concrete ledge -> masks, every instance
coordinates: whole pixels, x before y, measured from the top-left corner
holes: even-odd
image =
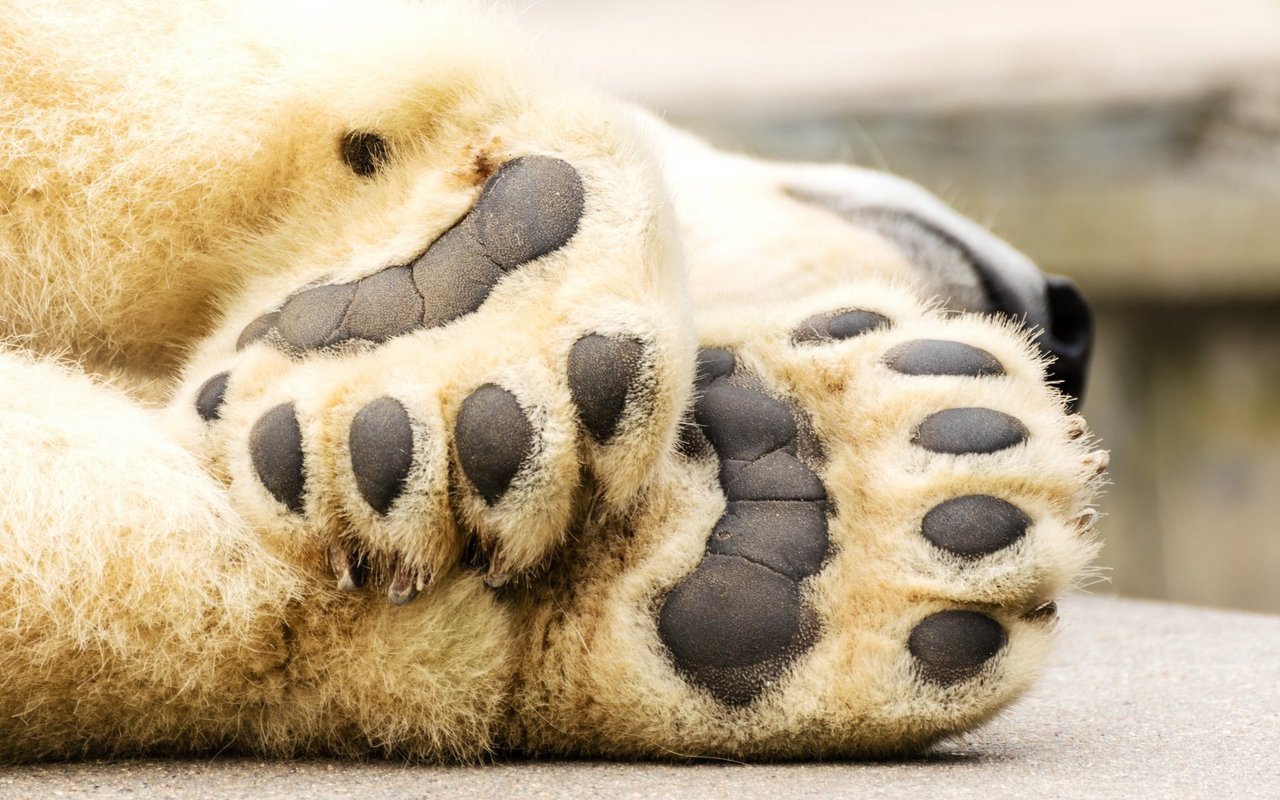
[[[1073,3],[911,0],[824,0],[747,4],[716,0],[657,0],[641,5],[601,0],[503,1],[518,11],[546,59],[562,62],[605,88],[637,100],[724,146],[777,158],[853,162],[891,170],[921,182],[1022,249],[1051,271],[1070,273],[1095,297],[1279,297],[1280,211],[1280,5],[1268,0],[1077,0]]]
[[[1202,798],[1280,796],[1280,680],[1280,617],[1216,611],[1132,600],[1074,597],[1062,603],[1062,634],[1052,667],[1033,694],[985,729],[940,746],[929,758],[904,762],[747,765],[719,763],[683,765],[594,762],[525,762],[456,769],[427,768],[385,763],[272,762],[238,759],[44,765],[0,771],[0,797],[98,797],[271,798],[512,797],[728,797],[737,798],[936,797],[989,799],[995,797],[1089,798],[1132,797]]]

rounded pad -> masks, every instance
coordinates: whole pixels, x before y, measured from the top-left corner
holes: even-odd
[[[800,581],[819,572],[829,553],[826,492],[819,476],[794,455],[798,422],[789,406],[760,389],[736,385],[726,379],[735,369],[735,355],[722,349],[703,349],[698,356],[698,384],[702,394],[695,406],[695,416],[720,458],[720,483],[728,501],[726,511],[709,534],[703,559],[664,599],[657,626],[679,672],[690,682],[709,690],[720,702],[733,705],[748,704],[785,673],[790,663],[813,644],[821,626],[815,613],[800,599]]]
[[[317,286],[303,291],[291,297],[280,310],[274,327],[285,342],[301,350],[313,350],[331,342],[356,293],[356,284]]]
[[[303,497],[305,482],[301,432],[293,403],[285,403],[272,408],[257,421],[250,432],[249,445],[251,459],[260,480],[266,489],[292,512],[299,513],[303,510]]]
[[[922,519],[922,533],[926,539],[938,547],[956,554],[974,558],[996,552],[1012,544],[1024,536],[1031,522],[1030,518],[1015,505],[996,497],[985,495],[968,495],[950,499],[932,508]]]
[[[527,417],[512,393],[493,384],[486,384],[477,389],[463,401],[455,425],[455,442],[462,469],[480,494],[491,505],[499,501],[532,451],[534,431]]]
[[[793,335],[793,341],[798,343],[827,341],[848,339],[878,329],[886,328],[891,324],[887,318],[877,313],[863,310],[852,310],[841,312],[832,312],[811,316],[801,323]]]
[[[958,376],[979,377],[1005,374],[1004,368],[996,358],[986,351],[960,342],[932,339],[922,339],[902,343],[889,350],[885,356],[885,363],[892,369],[902,374],[918,376]]]
[[[777,450],[751,462],[722,461],[720,477],[722,487],[728,500],[796,500],[817,501],[826,500],[826,492],[820,478],[793,455],[782,450]]]
[[[985,408],[954,408],[935,413],[926,418],[916,429],[913,439],[914,443],[933,452],[953,454],[987,454],[997,452],[1019,444],[1030,434],[1021,422],[1008,414]]]
[[[639,376],[643,344],[636,338],[609,338],[595,333],[580,338],[571,349],[568,361],[568,382],[571,395],[583,425],[595,440],[602,443],[611,438],[624,411],[628,394]]]
[[[577,171],[564,160],[543,156],[527,156],[508,161],[488,180],[472,213],[476,236],[484,251],[500,268],[508,270],[565,246],[576,232],[584,207],[583,184]]]
[[[714,554],[735,555],[767,567],[796,581],[818,572],[828,555],[829,545],[827,521],[824,506],[818,503],[787,501],[743,501],[729,503],[725,514],[717,523],[707,544],[707,551]]]
[[[730,351],[718,348],[703,348],[697,353],[695,380],[696,385],[699,391],[705,389],[710,383],[718,378],[729,375],[734,371],[736,364],[736,359]]]
[[[274,327],[279,317],[279,312],[270,312],[259,317],[251,322],[243,329],[236,342],[236,350],[238,351],[266,336]]]
[[[199,389],[195,403],[197,412],[204,421],[212,421],[219,418],[224,400],[229,378],[229,372],[224,371],[208,379]]]
[[[814,624],[811,613],[801,603],[798,587],[792,580],[765,567],[740,558],[708,554],[697,569],[668,594],[659,615],[658,632],[679,671],[692,682],[710,691],[721,703],[747,704],[784,672],[790,659],[809,646]]]
[[[948,610],[931,615],[916,625],[908,638],[908,650],[914,657],[924,677],[934,683],[949,685],[975,676],[983,665],[1003,647],[1007,639],[1006,631],[996,620],[976,612],[961,610]]]
[[[413,280],[424,302],[424,327],[440,326],[479,308],[503,274],[501,269],[486,255],[467,223],[469,218],[464,218],[463,222],[443,234],[412,266]]]
[[[715,380],[707,387],[695,407],[695,420],[704,430],[720,458],[736,460],[754,460],[762,455],[790,444],[796,436],[796,423],[791,413],[783,403],[755,390],[733,385],[724,380]]]
[[[358,412],[353,420],[348,437],[352,468],[358,490],[367,503],[379,514],[385,514],[403,490],[413,459],[413,432],[408,412],[400,402],[390,397],[384,397],[373,401]]]
[[[401,266],[384,269],[357,282],[354,295],[332,341],[359,339],[381,343],[419,328],[423,320],[423,302],[414,285],[410,268]]]

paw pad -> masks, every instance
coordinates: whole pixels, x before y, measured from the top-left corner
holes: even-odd
[[[488,504],[493,505],[500,500],[533,450],[534,429],[512,393],[493,384],[487,384],[477,389],[463,401],[455,425],[455,441],[462,470]]]
[[[358,490],[366,502],[377,512],[385,515],[403,490],[413,461],[413,432],[408,412],[400,402],[390,397],[383,397],[368,404],[355,415],[348,436],[352,468]]]
[[[927,417],[916,429],[913,439],[914,443],[933,452],[949,454],[990,454],[1015,446],[1025,441],[1029,433],[1024,425],[1017,419],[1007,414],[987,408],[952,408],[935,413]]]
[[[915,659],[922,675],[928,681],[945,686],[969,679],[978,674],[984,664],[997,654],[1008,638],[1004,629],[996,620],[977,612],[962,610],[949,610],[933,614],[916,625],[908,639],[908,650]]]
[[[960,342],[934,339],[923,339],[903,343],[889,350],[885,357],[885,362],[891,369],[906,375],[962,376],[971,377],[996,376],[1005,374],[1004,368],[996,358],[986,351]]]
[[[215,375],[206,381],[198,390],[196,401],[196,409],[199,416],[206,422],[210,422],[220,418],[222,406],[224,402],[229,379],[229,372],[224,371]]]
[[[730,352],[711,348],[699,354],[699,382],[704,388],[693,415],[720,459],[720,485],[729,503],[707,541],[707,552],[696,568],[668,593],[658,614],[658,633],[681,673],[726,704],[749,704],[815,641],[820,629],[816,615],[802,601],[798,582],[818,572],[829,552],[825,491],[819,476],[797,457],[798,422],[787,405],[754,386],[730,382],[736,363]]]
[[[279,310],[253,320],[238,337],[237,349],[267,337],[301,354],[353,340],[381,343],[419,329],[437,327],[476,311],[506,272],[565,246],[576,232],[584,206],[584,190],[580,176],[572,166],[558,158],[529,156],[508,161],[487,181],[474,207],[460,222],[443,234],[412,264],[389,267],[353,283],[315,286],[291,296]]]
[[[862,310],[832,312],[811,316],[802,323],[793,334],[793,341],[797,343],[817,342],[849,339],[874,330],[889,327],[889,319],[878,313]]]
[[[975,558],[1002,550],[1024,536],[1031,522],[1030,518],[1016,506],[1002,499],[985,495],[967,495],[942,502],[928,512],[922,520],[922,535],[937,547],[962,556]]]
[[[597,442],[604,443],[612,437],[623,414],[628,396],[639,376],[643,344],[636,338],[610,338],[594,333],[578,340],[571,349],[568,361],[568,380],[571,396],[583,426]]]
[[[301,431],[293,403],[285,403],[272,408],[257,421],[250,432],[249,447],[252,463],[263,486],[292,512],[299,513],[303,510],[303,498],[305,482]]]

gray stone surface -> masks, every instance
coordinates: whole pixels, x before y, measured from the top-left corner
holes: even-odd
[[[346,798],[673,797],[794,798],[881,797],[1194,798],[1280,798],[1280,617],[1108,598],[1073,597],[1062,603],[1062,635],[1049,671],[1029,697],[984,729],[939,746],[930,757],[896,762],[745,765],[721,762],[679,765],[596,762],[519,762],[468,768],[431,768],[391,763],[291,762],[227,759],[25,766],[0,770],[0,797]]]

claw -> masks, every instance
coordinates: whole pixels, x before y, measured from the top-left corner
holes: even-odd
[[[1109,452],[1104,450],[1095,450],[1085,456],[1084,462],[1087,467],[1091,468],[1094,474],[1100,475],[1106,471],[1109,465]]]
[[[1067,436],[1071,440],[1076,440],[1083,436],[1087,431],[1087,423],[1082,415],[1073,415],[1068,418]]]
[[[484,579],[485,584],[490,588],[499,588],[508,583],[511,578],[513,570],[507,562],[500,549],[495,549],[491,554],[489,561],[489,568]]]
[[[338,581],[338,590],[346,592],[355,591],[365,583],[367,576],[367,571],[362,563],[357,559],[345,548],[338,544],[331,544],[328,550],[328,561],[334,575]]]
[[[1057,616],[1057,606],[1055,601],[1049,601],[1022,615],[1022,619],[1031,622],[1042,623],[1055,621]]]
[[[1068,523],[1078,534],[1084,534],[1093,529],[1099,517],[1099,513],[1095,509],[1089,508],[1077,514],[1070,519]]]
[[[387,593],[388,599],[393,605],[405,605],[414,600],[425,587],[428,579],[421,571],[402,562],[397,567]]]

